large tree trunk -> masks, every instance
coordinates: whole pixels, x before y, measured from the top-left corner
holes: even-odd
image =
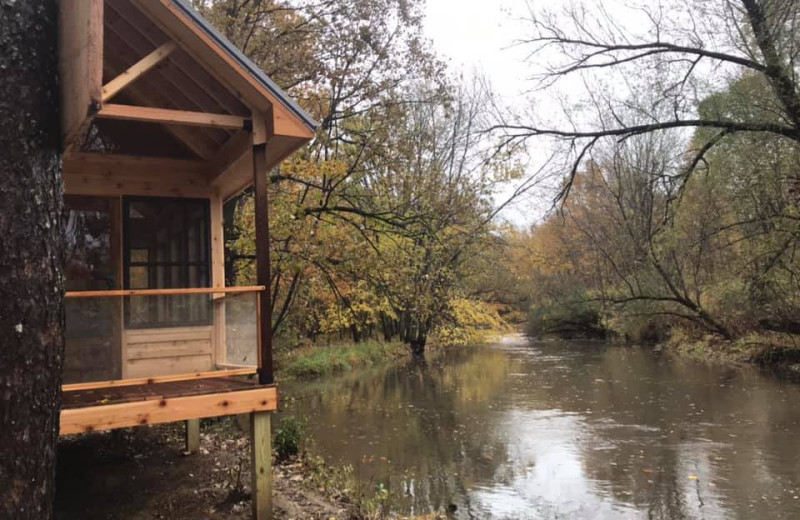
[[[428,328],[421,325],[419,325],[414,334],[409,341],[409,345],[413,359],[419,361],[425,360],[425,350],[427,342],[428,332]]]
[[[21,0],[14,2],[0,2],[0,496],[0,518],[29,519],[47,519],[52,517],[54,490],[54,463],[59,420],[61,372],[63,355],[63,280],[62,187],[59,145],[57,70],[57,0]]]
[[[411,340],[410,344],[410,348],[413,360],[425,360],[425,356],[426,336],[421,336]]]

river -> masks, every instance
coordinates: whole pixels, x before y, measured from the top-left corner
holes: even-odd
[[[333,462],[352,465],[359,480],[367,486],[386,485],[404,513],[420,514],[455,506],[455,518],[536,519],[685,519],[800,519],[800,386],[751,369],[708,365],[643,349],[578,342],[530,342],[521,337],[510,337],[497,344],[451,350],[423,366],[413,365],[356,371],[334,377],[282,385],[282,395],[287,396],[286,413],[306,418],[317,450]]]

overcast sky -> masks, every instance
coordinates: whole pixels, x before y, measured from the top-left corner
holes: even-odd
[[[513,44],[524,35],[524,25],[519,20],[526,10],[524,0],[427,0],[426,19],[426,32],[439,54],[449,61],[453,71],[463,70],[467,74],[477,70],[488,78],[495,92],[504,104],[517,105],[525,102],[524,90],[531,85],[526,79],[531,73],[530,69],[524,62],[524,49]],[[518,225],[528,224],[541,217],[542,204],[533,204],[527,199],[503,212],[502,216]],[[511,186],[508,191],[497,195],[498,202],[505,200],[513,190]]]
[[[515,99],[525,87],[526,67],[522,61],[523,50],[513,46],[514,41],[523,36],[522,26],[518,21],[524,7],[524,0],[427,0],[426,21],[427,34],[440,54],[450,61],[454,69],[465,68],[468,72],[476,68],[482,70],[491,80],[495,90],[505,98]]]
[[[521,111],[535,107],[536,118],[549,119],[552,114],[560,114],[561,98],[572,99],[583,96],[584,84],[578,75],[564,78],[546,96],[540,91],[533,94],[529,91],[536,85],[528,78],[543,71],[541,62],[536,69],[537,62],[525,63],[526,53],[531,51],[531,47],[519,44],[519,40],[532,36],[530,23],[522,19],[530,16],[526,0],[427,0],[425,29],[427,36],[432,40],[435,50],[449,62],[452,70],[470,73],[477,70],[487,78],[501,103]],[[503,212],[502,216],[520,226],[538,221],[552,205],[553,191],[540,191],[516,204],[512,209]],[[644,15],[623,0],[596,0],[620,22],[627,26],[641,27],[646,31],[647,21],[640,18]],[[530,170],[535,171],[550,157],[542,142],[530,141],[528,149],[531,160]],[[565,0],[533,0],[535,8],[551,9],[566,4]],[[514,189],[496,195],[496,201],[503,201]],[[548,59],[548,55],[538,54],[536,60]]]

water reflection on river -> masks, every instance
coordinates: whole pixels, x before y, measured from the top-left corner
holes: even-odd
[[[313,382],[284,386],[283,394],[297,399],[288,405],[288,413],[307,417],[318,449],[337,462],[351,463],[362,481],[387,485],[398,497],[407,513],[422,513],[457,505],[456,518],[584,519],[625,518],[738,518],[757,519],[800,518],[800,386],[768,377],[755,370],[712,367],[636,349],[572,343],[529,343],[520,338],[511,338],[500,344],[454,351],[429,364],[359,372]]]

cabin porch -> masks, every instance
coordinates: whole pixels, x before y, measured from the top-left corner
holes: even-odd
[[[278,408],[278,390],[273,377],[269,257],[268,172],[313,137],[315,122],[183,0],[66,0],[60,3],[60,69],[62,88],[63,169],[67,236],[65,357],[61,435],[186,420],[188,451],[196,446],[200,418],[251,413],[252,479],[254,517],[271,518],[270,475],[270,413]],[[249,189],[255,198],[255,286],[226,288],[223,204]]]

